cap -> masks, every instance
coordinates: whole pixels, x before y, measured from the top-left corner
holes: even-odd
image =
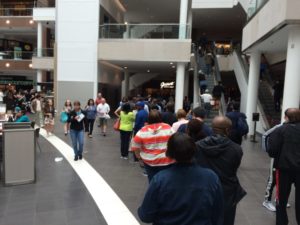
[[[138,101],[136,104],[136,106],[138,106],[142,108],[145,106],[145,103],[141,101]]]
[[[21,110],[21,108],[19,107],[15,107],[15,113],[19,113]]]

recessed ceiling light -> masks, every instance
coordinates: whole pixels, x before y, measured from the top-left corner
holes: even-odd
[[[6,63],[5,65],[6,67],[10,67],[10,63]]]
[[[30,20],[29,23],[32,24],[35,22],[32,20]]]
[[[10,20],[6,20],[6,24],[10,24]]]
[[[174,66],[173,64],[172,68],[176,68],[175,64]]]
[[[147,72],[150,73],[150,69],[148,69]]]
[[[125,69],[129,68],[125,66],[124,69]]]
[[[173,65],[173,62],[170,62],[170,65]]]
[[[125,21],[124,24],[127,25],[129,23]]]
[[[30,63],[29,66],[29,68],[32,68],[32,63]]]

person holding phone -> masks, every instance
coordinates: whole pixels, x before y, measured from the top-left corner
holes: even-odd
[[[74,109],[70,112],[69,116],[70,128],[70,134],[72,142],[72,144],[75,156],[74,159],[75,161],[83,159],[82,158],[84,139],[84,122],[85,114],[83,110],[81,109],[81,105],[79,101],[74,101],[73,105]]]

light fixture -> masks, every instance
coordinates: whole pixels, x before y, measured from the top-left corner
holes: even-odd
[[[172,68],[176,68],[175,64],[174,66],[173,64]]]
[[[10,67],[10,63],[6,63],[5,65],[7,68]]]
[[[148,69],[147,72],[150,73],[150,69]]]
[[[126,21],[123,23],[126,25],[129,23]]]
[[[173,65],[173,62],[170,62],[170,65]]]
[[[32,24],[35,22],[32,20],[30,20],[29,23]]]
[[[6,20],[6,24],[10,24],[10,20]]]
[[[32,63],[30,63],[29,66],[29,68],[32,68]]]
[[[125,69],[129,68],[125,66],[124,69]]]

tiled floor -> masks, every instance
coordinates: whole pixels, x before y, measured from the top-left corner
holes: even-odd
[[[40,142],[42,149],[42,153],[37,153],[37,183],[11,187],[4,187],[0,184],[0,225],[83,225],[105,225],[106,223],[87,190],[77,175],[65,160],[61,162],[55,162],[54,159],[61,156],[50,144],[41,138]]]
[[[0,225],[36,224],[34,225],[45,224],[49,225],[56,224],[105,224],[104,220],[94,203],[76,174],[75,175],[71,168],[64,160],[62,163],[54,163],[54,158],[60,154],[43,141],[43,153],[39,154],[38,161],[38,180],[37,184],[8,188],[0,187]],[[84,157],[101,175],[119,196],[134,215],[143,198],[147,185],[147,178],[143,176],[139,165],[120,159],[118,133],[110,130],[107,137],[101,137],[95,127],[94,139],[86,139]],[[245,140],[244,145],[244,158],[239,173],[240,181],[248,194],[241,202],[238,207],[236,221],[236,225],[271,225],[275,224],[275,214],[264,209],[261,204],[263,199],[265,186],[268,173],[269,159],[267,155],[261,151],[258,145]],[[294,209],[294,194],[292,194],[290,201],[292,208],[288,210],[291,225],[296,225]],[[62,139],[70,143],[69,137],[64,137],[61,125],[57,123],[55,133]]]

